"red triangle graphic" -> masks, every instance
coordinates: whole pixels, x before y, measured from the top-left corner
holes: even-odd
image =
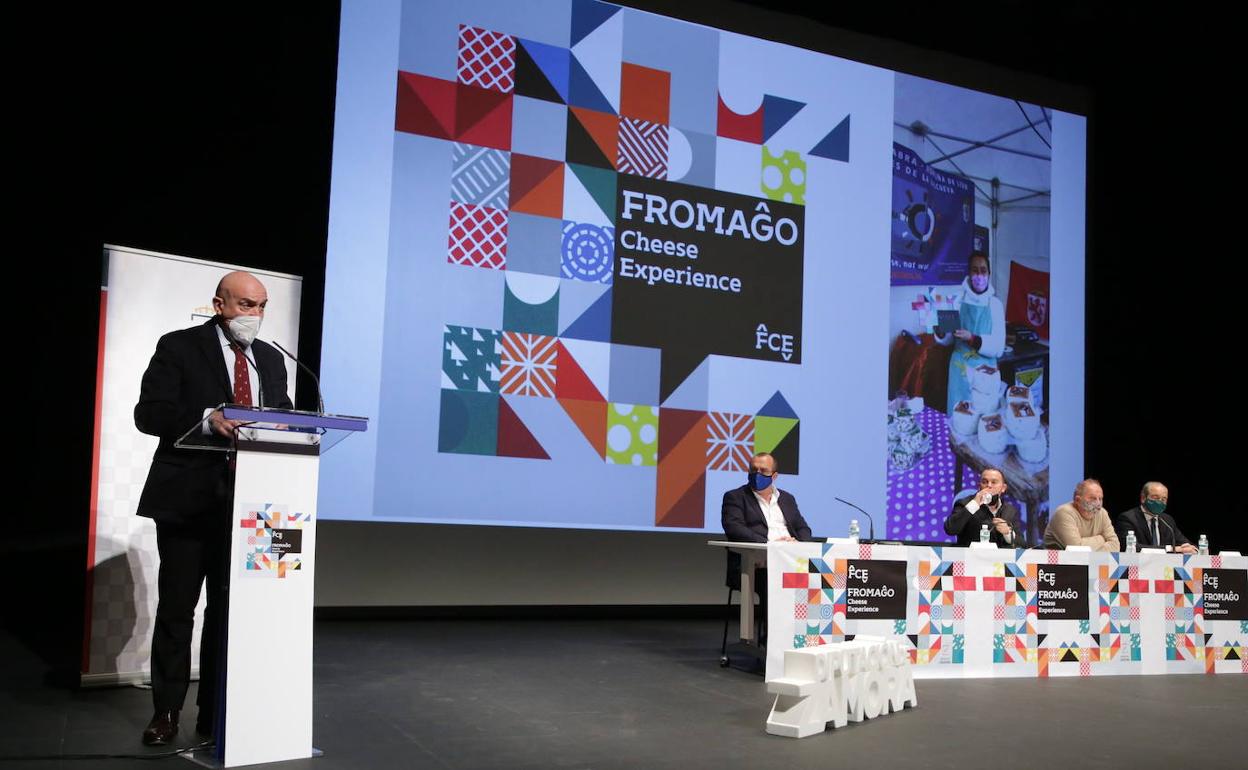
[[[587,401],[564,399],[558,399],[559,403],[601,458],[605,460],[607,412],[607,404],[603,401]]]
[[[504,399],[499,398],[499,407],[497,441],[497,456],[515,457],[537,459],[550,459],[548,454]]]
[[[705,474],[700,474],[694,480],[691,486],[669,509],[656,511],[656,526],[667,527],[700,528],[704,526],[705,512],[706,479]]]
[[[659,447],[658,458],[661,463],[675,447],[681,443],[690,430],[699,427],[705,432],[705,424],[706,412],[687,410],[661,408],[660,413]],[[703,442],[706,436],[700,436]]]
[[[454,135],[456,84],[405,72],[399,72],[398,93],[396,107],[396,130],[448,139]]]
[[[573,399],[587,401],[605,402],[605,399],[562,343],[558,341],[556,359],[556,385],[555,394],[557,399]]]
[[[509,151],[512,128],[512,95],[466,85],[460,83],[457,90],[456,113],[457,141]]]

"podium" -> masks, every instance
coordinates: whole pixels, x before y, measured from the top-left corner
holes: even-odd
[[[319,753],[312,747],[312,646],[318,475],[320,456],[352,433],[367,430],[368,419],[300,411],[221,405],[222,416],[246,423],[235,431],[234,441],[225,441],[204,428],[207,417],[176,442],[180,448],[233,452],[235,468],[232,510],[228,608],[222,654],[224,681],[218,700],[217,741],[211,757],[198,755],[191,758],[208,765],[229,767],[310,757]],[[201,681],[200,687],[220,685]]]

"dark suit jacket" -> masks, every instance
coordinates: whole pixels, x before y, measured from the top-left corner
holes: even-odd
[[[233,400],[232,374],[227,371],[216,327],[216,318],[202,325],[172,332],[161,337],[142,380],[139,400],[134,409],[135,424],[140,431],[160,438],[136,513],[164,522],[187,524],[216,513],[231,493],[227,453],[175,448],[174,442],[202,419],[205,409]],[[258,368],[265,407],[294,408],[287,394],[287,378],[282,353],[257,339],[248,351]],[[218,439],[223,446],[229,443],[224,439]]]
[[[768,524],[752,489],[748,484],[728,491],[724,495],[721,511],[721,521],[726,537],[732,541],[765,543],[768,539]],[[779,506],[783,515],[790,535],[798,540],[807,541],[812,539],[810,529],[801,514],[794,496],[786,491],[779,490]]]
[[[1003,501],[995,516],[1007,521],[1015,532],[1014,543],[1007,543],[1004,536],[993,528],[992,521],[994,514],[985,506],[981,506],[973,513],[968,510],[965,504],[972,497],[955,503],[952,511],[945,521],[944,526],[945,532],[950,535],[957,535],[957,546],[967,546],[971,543],[979,541],[981,525],[988,524],[990,532],[990,541],[999,547],[1014,548],[1026,548],[1025,536],[1019,525],[1020,517],[1018,509],[1011,503]]]
[[[1165,523],[1158,523],[1158,532],[1161,543],[1154,542],[1150,528],[1147,522],[1145,512],[1139,505],[1115,516],[1114,526],[1122,548],[1126,548],[1126,533],[1133,530],[1136,534],[1136,539],[1138,547],[1163,547],[1167,545],[1176,546],[1191,542],[1178,528],[1173,517],[1167,513],[1161,514],[1159,518]]]

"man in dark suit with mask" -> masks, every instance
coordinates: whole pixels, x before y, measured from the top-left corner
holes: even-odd
[[[287,393],[287,375],[281,352],[255,338],[269,298],[263,284],[248,272],[230,272],[219,282],[213,304],[216,315],[205,324],[163,335],[142,379],[140,397],[133,413],[138,430],[160,438],[136,513],[155,520],[159,558],[158,605],[152,640],[152,689],[155,712],[141,739],[148,745],[167,745],[177,736],[180,712],[189,684],[194,611],[203,585],[207,581],[207,602],[201,638],[197,731],[206,737],[214,732],[220,633],[227,586],[233,477],[230,453],[178,448],[174,443],[190,430],[195,442],[229,447],[239,422],[225,419],[218,408],[222,402],[293,409]]]
[[[765,543],[771,541],[811,541],[811,531],[801,514],[793,494],[778,489],[775,482],[779,475],[774,457],[768,453],[759,453],[752,458],[747,483],[725,493],[721,509],[721,521],[727,538],[732,541]]]
[[[1011,503],[1004,500],[1003,496],[1008,488],[1002,472],[998,468],[988,467],[981,472],[978,492],[968,500],[955,502],[954,507],[944,524],[946,534],[957,536],[957,545],[964,547],[979,541],[982,528],[986,524],[989,529],[989,541],[1001,548],[1026,548],[1023,535],[1019,528],[1020,517],[1018,509]]]
[[[721,521],[727,538],[732,541],[761,543],[784,541],[812,541],[811,531],[800,511],[793,495],[778,488],[775,482],[779,475],[775,458],[769,453],[760,453],[752,456],[746,485],[725,492],[721,509]],[[759,597],[759,616],[765,620],[767,612],[767,570],[763,567],[756,567],[753,581]],[[730,550],[728,564],[729,580],[741,573],[740,555]],[[765,644],[766,635],[764,630],[759,636],[760,643]]]
[[[1178,553],[1195,554],[1198,550],[1179,529],[1173,517],[1166,511],[1168,503],[1168,489],[1160,482],[1150,481],[1145,483],[1141,491],[1139,505],[1118,515],[1114,523],[1120,543],[1125,550],[1127,531],[1134,531],[1138,546],[1171,549]]]

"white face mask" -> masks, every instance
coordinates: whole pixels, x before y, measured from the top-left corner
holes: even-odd
[[[249,347],[258,334],[261,323],[261,317],[252,315],[243,315],[230,319],[227,324],[230,333],[234,340],[245,347]]]

